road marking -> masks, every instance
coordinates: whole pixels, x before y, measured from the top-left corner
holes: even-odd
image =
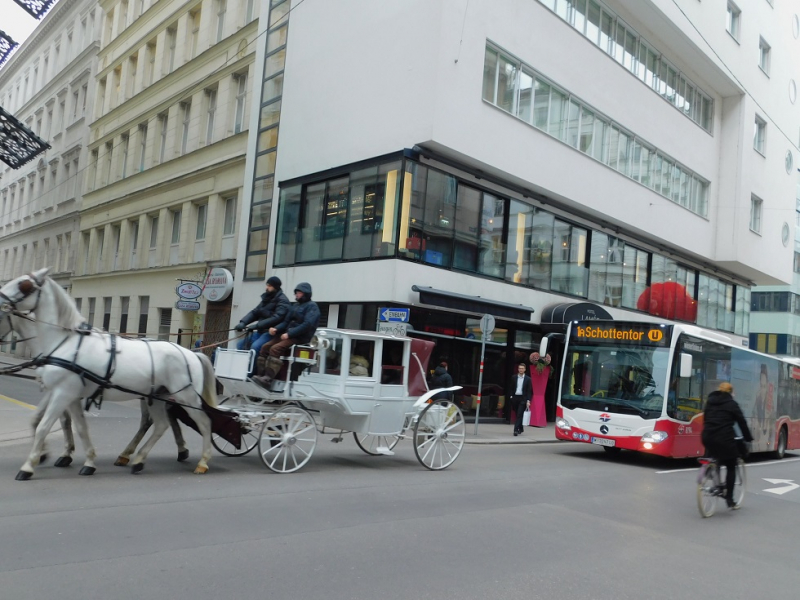
[[[800,458],[793,458],[789,459],[785,459],[765,462],[757,463],[746,463],[746,468],[758,467],[777,464],[782,464],[791,462],[800,461]],[[673,470],[657,471],[656,474],[666,474],[684,472],[697,471],[700,467],[695,467],[693,468],[677,469]]]
[[[783,487],[766,489],[762,491],[781,495],[798,488],[800,488],[800,484],[793,483],[793,480],[778,479],[774,479],[762,478],[766,481],[773,484],[781,484],[779,483],[790,484]]]
[[[33,405],[14,399],[0,394],[0,399],[8,401],[23,407],[35,410],[37,407]]]

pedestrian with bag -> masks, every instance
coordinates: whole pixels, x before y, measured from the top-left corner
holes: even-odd
[[[522,434],[524,430],[523,423],[523,416],[525,412],[530,410],[530,405],[533,392],[531,377],[526,373],[527,367],[525,363],[519,363],[516,375],[512,376],[508,389],[509,402],[516,414],[514,426],[514,436]]]
[[[261,301],[255,308],[245,315],[235,327],[235,331],[247,331],[246,335],[238,342],[237,348],[241,350],[253,349],[257,357],[263,345],[273,338],[268,329],[282,322],[289,313],[291,303],[281,289],[282,283],[278,277],[272,276],[266,280],[266,290],[261,296]]]

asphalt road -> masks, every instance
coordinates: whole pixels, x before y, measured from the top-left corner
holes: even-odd
[[[800,523],[800,489],[765,479],[800,481],[800,452],[778,463],[762,458],[748,466],[748,493],[741,511],[729,511],[720,504],[716,516],[703,520],[696,509],[694,463],[625,454],[611,459],[599,448],[569,443],[468,446],[450,470],[430,473],[417,463],[410,442],[401,442],[392,458],[364,455],[350,438],[336,445],[323,435],[311,462],[298,474],[278,475],[267,471],[255,454],[240,458],[213,456],[207,476],[192,475],[200,438],[188,432],[192,460],[176,463],[174,445],[167,436],[156,446],[143,473],[136,475],[111,464],[138,425],[138,411],[131,405],[108,405],[89,420],[99,457],[96,476],[78,477],[79,460],[67,470],[41,465],[32,481],[18,482],[13,479],[28,450],[28,442],[0,446],[0,597],[16,600],[66,598],[86,600],[276,598],[374,599],[449,598],[563,599],[794,598],[800,586],[796,532]],[[781,494],[763,490],[793,488]]]

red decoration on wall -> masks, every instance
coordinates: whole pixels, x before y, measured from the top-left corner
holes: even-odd
[[[647,312],[652,315],[670,319],[695,322],[697,317],[697,302],[687,292],[684,286],[675,282],[666,282],[662,283],[656,283],[645,289],[637,301],[637,308]]]

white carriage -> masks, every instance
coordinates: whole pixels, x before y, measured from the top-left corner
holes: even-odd
[[[464,417],[457,405],[449,400],[431,400],[440,390],[428,390],[425,374],[434,343],[424,340],[396,337],[377,332],[319,328],[309,346],[293,346],[290,355],[284,358],[284,367],[267,390],[249,380],[247,374],[256,358],[252,352],[220,348],[215,359],[215,374],[225,390],[219,408],[232,412],[241,427],[242,438],[239,447],[214,434],[213,445],[226,456],[242,456],[257,447],[262,460],[269,469],[282,473],[293,472],[303,467],[314,453],[319,434],[332,433],[334,442],[341,442],[345,433],[352,432],[359,447],[369,455],[391,455],[399,440],[410,437],[419,462],[430,470],[441,470],[451,465],[461,452],[465,437]]]

